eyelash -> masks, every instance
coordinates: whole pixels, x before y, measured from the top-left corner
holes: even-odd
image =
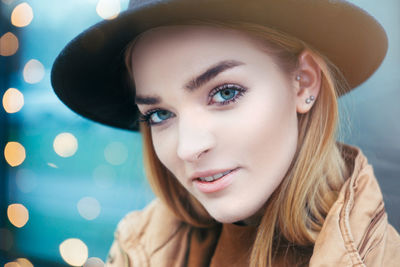
[[[229,89],[234,89],[236,94],[235,94],[233,98],[220,102],[214,102],[221,106],[229,104],[237,101],[247,90],[241,86],[234,84],[224,84],[222,85],[217,87],[210,91],[209,96],[210,102],[209,100],[208,104],[212,104],[211,101],[213,97],[224,90]],[[173,116],[169,117],[169,118],[157,123],[151,122],[151,116],[155,113],[161,111],[166,111],[164,110],[159,108],[155,108],[148,111],[144,114],[140,114],[139,117],[139,121],[147,123],[150,126],[163,124],[164,122]]]

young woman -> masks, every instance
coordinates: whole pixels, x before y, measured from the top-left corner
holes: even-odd
[[[338,119],[338,98],[368,78],[380,64],[386,52],[387,43],[384,31],[372,17],[345,1],[305,0],[256,1],[248,2],[227,0],[209,1],[172,0],[168,1],[131,1],[129,9],[116,19],[96,25],[71,42],[58,57],[53,67],[52,80],[56,93],[72,109],[85,116],[108,125],[140,131],[143,135],[146,174],[158,198],[142,211],[130,213],[119,224],[106,266],[396,266],[400,260],[400,236],[387,221],[380,189],[366,158],[358,148],[336,142],[336,131]]]

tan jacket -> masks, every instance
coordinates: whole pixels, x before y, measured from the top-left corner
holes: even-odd
[[[352,174],[343,185],[337,200],[329,211],[322,229],[317,238],[309,266],[328,267],[348,266],[389,267],[400,267],[400,236],[392,226],[388,223],[381,192],[372,169],[363,153],[356,147],[345,145],[345,154],[346,162],[354,167]],[[184,266],[189,234],[191,226],[177,220],[160,200],[155,200],[142,211],[135,211],[127,215],[119,224],[115,233],[115,239],[112,245],[106,265],[110,267],[119,266],[138,266],[143,267],[150,266],[163,267]]]

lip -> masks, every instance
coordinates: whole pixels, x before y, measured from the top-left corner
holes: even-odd
[[[194,179],[192,180],[194,184],[198,190],[204,193],[212,193],[216,192],[221,191],[230,185],[231,185],[237,172],[240,168],[238,167],[239,168],[229,169],[225,170],[227,171],[231,170],[231,172],[220,178],[211,182],[205,182],[198,179]],[[214,172],[214,174],[220,173],[218,172]]]
[[[225,172],[226,171],[232,170],[232,171],[237,169],[238,167],[234,168],[230,168],[224,169],[213,170],[203,171],[196,172],[191,176],[190,180],[195,180],[200,177],[207,177],[212,176],[216,174]]]

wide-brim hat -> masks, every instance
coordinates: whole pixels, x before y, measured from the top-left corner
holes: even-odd
[[[128,43],[141,33],[151,28],[191,20],[201,19],[223,21],[239,21],[260,24],[285,32],[302,40],[329,58],[341,71],[352,89],[359,85],[372,75],[382,62],[387,50],[387,39],[384,29],[373,17],[358,7],[344,1],[334,0],[173,0],[131,0],[127,9],[112,20],[105,20],[96,24],[83,32],[66,45],[56,59],[52,68],[51,80],[55,93],[69,108],[83,116],[106,125],[131,130],[138,130],[137,120],[139,112],[134,102],[135,88],[128,81],[124,61],[124,51]]]

